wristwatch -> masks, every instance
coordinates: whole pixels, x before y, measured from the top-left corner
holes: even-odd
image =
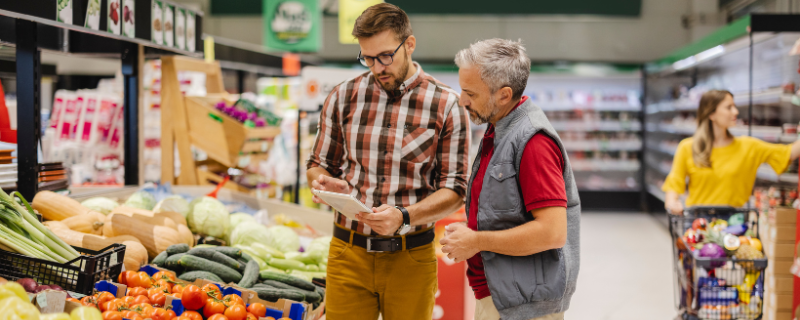
[[[398,230],[397,234],[403,235],[407,234],[411,229],[410,221],[410,217],[409,213],[406,208],[397,206],[395,206],[395,208],[401,211],[403,216],[403,223]]]

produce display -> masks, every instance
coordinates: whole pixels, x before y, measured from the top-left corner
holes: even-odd
[[[231,105],[227,105],[224,101],[220,102],[215,105],[216,109],[235,119],[249,127],[280,126],[281,118],[267,110],[257,108],[250,102],[244,99],[240,99]]]
[[[35,282],[31,279],[24,279],[24,281],[10,282],[0,277],[0,319],[40,320],[104,320],[99,310],[89,307],[80,307],[73,309],[70,314],[64,313],[41,314],[38,308],[32,304],[31,300],[28,296],[28,293],[37,293],[46,290],[56,290],[63,291],[59,287],[37,286]],[[32,286],[35,290],[29,290]]]

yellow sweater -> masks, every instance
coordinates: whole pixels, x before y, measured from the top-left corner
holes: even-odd
[[[723,147],[714,147],[710,156],[711,168],[700,168],[695,165],[692,154],[692,138],[687,138],[680,142],[675,155],[672,168],[663,185],[662,190],[666,192],[672,191],[682,195],[686,190],[686,182],[688,177],[689,193],[685,206],[704,205],[723,205],[737,207],[743,207],[747,202],[752,192],[759,166],[766,162],[778,173],[784,172],[790,163],[791,153],[791,145],[773,144],[751,137],[736,137],[730,145]]]

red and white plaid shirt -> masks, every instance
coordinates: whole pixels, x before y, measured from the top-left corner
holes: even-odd
[[[415,63],[418,71],[393,93],[386,92],[370,71],[344,82],[333,89],[325,102],[321,113],[316,141],[307,164],[308,168],[321,167],[336,177],[344,179],[352,189],[350,193],[370,207],[377,207],[383,204],[406,207],[419,202],[440,188],[450,188],[461,196],[465,195],[467,180],[470,131],[468,114],[464,108],[458,105],[458,94],[426,73]],[[358,221],[349,220],[346,216],[336,213],[335,221],[342,226],[361,233],[377,235],[372,229]],[[418,231],[434,225],[430,224],[414,226],[413,231]]]

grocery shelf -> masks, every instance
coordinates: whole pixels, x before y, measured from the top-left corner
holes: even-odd
[[[784,93],[782,88],[772,88],[759,92],[755,92],[753,95],[753,104],[770,105],[774,105],[778,104],[790,106],[793,105],[793,99],[796,95],[788,93]],[[750,95],[746,91],[741,93],[734,93],[734,101],[738,107],[748,106],[750,102]]]
[[[641,166],[640,162],[637,160],[571,160],[570,163],[574,171],[638,171]]]
[[[640,151],[642,148],[642,143],[638,140],[625,141],[613,140],[571,140],[573,141],[567,140],[568,141],[563,141],[564,147],[567,151],[591,151],[595,150],[602,151]]]
[[[784,173],[779,175],[768,165],[762,165],[757,172],[757,178],[761,180],[772,182],[776,182],[798,184],[798,173]]]
[[[654,146],[648,145],[646,149],[661,154],[672,157],[674,157],[676,150],[674,149],[669,149],[659,146]]]
[[[640,105],[632,105],[629,103],[604,103],[588,105],[582,105],[569,102],[560,103],[544,102],[534,102],[544,111],[570,111],[575,110],[598,111],[640,112],[642,109]]]
[[[629,121],[594,121],[590,122],[584,121],[550,121],[556,131],[606,131],[610,132],[627,131],[641,131],[641,125],[639,122]]]
[[[665,201],[666,196],[665,192],[660,189],[660,188],[648,183],[647,186],[647,190],[649,193],[663,202]]]

